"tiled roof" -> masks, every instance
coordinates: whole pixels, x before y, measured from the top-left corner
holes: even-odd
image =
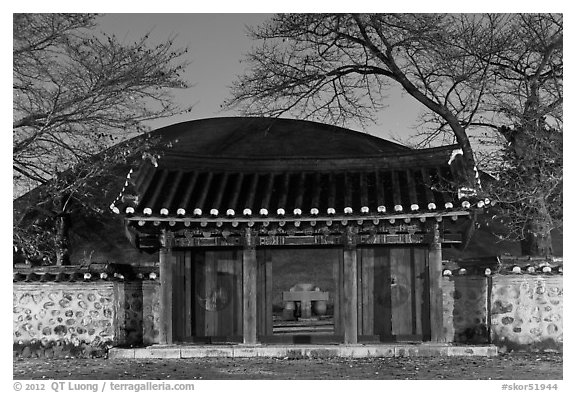
[[[301,217],[318,217],[374,215],[405,215],[440,214],[482,206],[488,202],[458,188],[461,156],[456,146],[422,149],[411,149],[361,133],[311,122],[283,119],[272,121],[268,119],[226,118],[184,123],[159,130],[163,140],[163,149],[160,155],[148,155],[127,174],[125,185],[110,207],[113,211],[136,219],[149,217],[161,220],[180,219],[223,219],[268,218],[297,219]]]
[[[254,216],[321,216],[351,214],[385,214],[440,212],[471,207],[470,200],[460,201],[456,192],[449,192],[450,182],[453,178],[450,168],[447,164],[438,166],[394,168],[381,170],[377,168],[348,171],[341,170],[327,171],[285,171],[264,173],[240,171],[182,170],[171,168],[142,168],[137,172],[131,173],[124,190],[112,207],[125,214],[164,217],[231,217]]]

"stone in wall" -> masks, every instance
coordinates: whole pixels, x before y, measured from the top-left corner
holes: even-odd
[[[508,349],[527,350],[554,350],[561,351],[563,343],[563,285],[562,276],[500,275],[493,277],[491,317],[491,336],[494,343],[500,346],[504,346]]]
[[[443,301],[444,338],[447,342],[472,343],[478,344],[488,342],[487,313],[487,280],[485,277],[473,276],[452,276],[443,278],[442,285]]]

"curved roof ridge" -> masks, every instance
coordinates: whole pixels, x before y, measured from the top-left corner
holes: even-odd
[[[171,142],[169,148],[163,149],[166,154],[246,159],[271,158],[301,158],[306,157],[327,158],[376,156],[389,153],[414,150],[405,146],[370,134],[333,125],[306,120],[283,118],[253,117],[217,117],[186,121],[159,128],[146,134],[151,137],[160,137],[166,142]]]

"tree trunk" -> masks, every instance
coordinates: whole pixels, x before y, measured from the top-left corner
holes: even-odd
[[[551,256],[553,251],[552,246],[552,238],[551,234],[552,224],[552,220],[546,206],[544,199],[542,197],[537,200],[536,206],[526,224],[526,234],[521,241],[521,249],[522,255],[532,256],[547,257]]]
[[[56,235],[56,258],[57,256],[56,265],[59,266],[70,265],[69,246],[69,223],[70,219],[68,213],[61,213],[56,219],[56,224],[57,228]]]

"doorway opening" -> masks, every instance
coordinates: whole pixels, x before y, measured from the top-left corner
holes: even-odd
[[[341,250],[337,248],[316,248],[272,248],[264,250],[266,263],[262,268],[265,272],[261,276],[267,283],[262,293],[268,304],[261,308],[262,313],[267,313],[268,327],[262,330],[260,339],[265,342],[284,343],[339,343],[343,341],[339,319],[339,286]]]

